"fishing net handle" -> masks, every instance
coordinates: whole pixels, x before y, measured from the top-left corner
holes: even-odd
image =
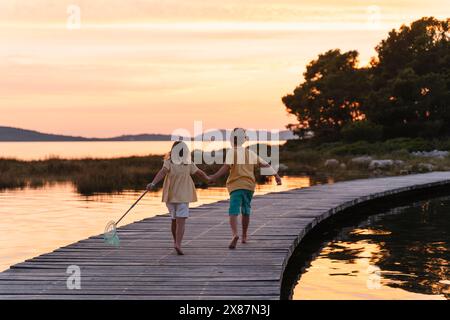
[[[146,191],[142,193],[142,194],[128,210],[123,214],[117,222],[115,222],[115,226],[117,226],[122,219],[134,208],[137,204],[148,192],[148,190],[146,190]]]

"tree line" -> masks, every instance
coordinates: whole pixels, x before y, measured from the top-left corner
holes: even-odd
[[[427,17],[389,32],[388,37],[380,42],[376,47],[376,55],[367,67],[358,67],[358,52],[354,50],[342,53],[339,49],[330,50],[322,54],[308,64],[304,75],[304,81],[291,93],[281,98],[288,112],[296,116],[298,122],[287,126],[302,138],[311,134],[319,141],[347,140],[351,141],[364,140],[373,141],[401,137],[419,137],[430,138],[450,135],[450,62],[449,27],[450,19],[441,20],[431,17]]]

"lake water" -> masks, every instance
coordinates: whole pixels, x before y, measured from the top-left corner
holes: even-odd
[[[356,224],[329,231],[322,235],[326,238],[331,234],[332,238],[322,242],[318,251],[312,254],[313,260],[297,267],[301,277],[293,289],[293,299],[450,299],[450,196],[417,202],[407,206],[399,207],[364,218]],[[304,243],[306,251],[308,245]]]
[[[71,183],[59,183],[36,189],[28,188],[17,190],[0,191],[0,271],[6,269],[11,265],[88,237],[93,235],[102,234],[106,223],[111,220],[117,220],[139,196],[139,192],[130,191],[117,194],[106,194],[91,196],[82,196],[76,192]],[[161,200],[161,191],[148,193],[143,199],[124,219],[120,225],[124,225],[139,220],[168,212]],[[283,177],[283,186],[277,186],[273,180],[263,185],[258,185],[255,194],[264,194],[270,192],[310,186],[313,182],[307,177]],[[215,202],[229,197],[225,187],[210,187],[206,189],[197,189],[199,201],[190,205],[194,206]],[[225,218],[227,213],[223,212]],[[228,239],[224,239],[225,244]]]
[[[134,156],[161,155],[167,153],[170,149],[173,143],[172,141],[115,141],[107,142],[102,141],[98,142],[0,142],[0,158],[13,158],[23,160],[39,160],[54,157],[66,159],[93,158],[112,158]],[[191,150],[197,149],[201,149],[205,151],[211,151],[229,147],[229,142],[215,141],[216,142],[188,143]],[[267,143],[273,145],[279,145],[285,143],[285,141],[262,141],[259,143]]]

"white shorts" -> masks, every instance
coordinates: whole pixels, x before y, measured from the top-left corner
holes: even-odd
[[[188,218],[189,216],[189,203],[166,203],[166,205],[171,215],[172,219],[181,218]]]

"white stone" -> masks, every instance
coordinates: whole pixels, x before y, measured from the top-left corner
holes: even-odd
[[[421,172],[430,172],[434,170],[434,165],[429,163],[419,163],[418,166],[418,170]]]
[[[431,150],[433,151],[420,151],[412,152],[411,154],[418,157],[422,157],[439,158],[443,158],[447,157],[450,153],[449,151]]]
[[[334,159],[327,159],[324,164],[325,167],[330,168],[335,168],[339,167],[339,163],[340,164],[338,160]]]
[[[394,161],[390,159],[385,159],[387,160],[372,160],[369,165],[369,169],[373,170],[376,169],[387,169],[391,168],[394,164]]]
[[[362,166],[366,166],[367,167],[373,159],[371,156],[361,156],[353,158],[350,160],[351,164],[353,164]]]

